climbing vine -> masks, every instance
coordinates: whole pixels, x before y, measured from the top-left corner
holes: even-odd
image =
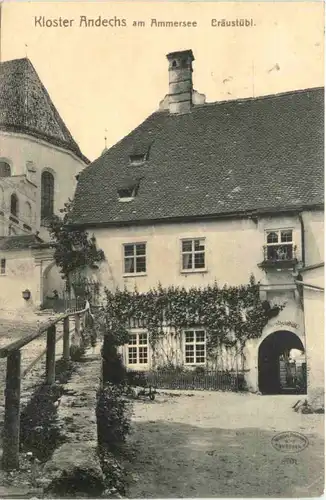
[[[96,240],[94,235],[90,237],[87,232],[81,229],[73,228],[69,226],[70,217],[73,209],[73,201],[69,199],[67,203],[64,204],[64,208],[60,210],[62,216],[54,215],[48,222],[48,227],[52,240],[52,244],[54,248],[54,259],[61,272],[62,276],[66,281],[69,290],[71,285],[74,285],[76,295],[81,295],[85,293],[89,293],[91,288],[93,290],[96,285],[82,276],[84,270],[106,259],[103,250],[97,248]]]
[[[128,337],[128,332],[131,322],[136,320],[146,327],[149,335],[149,341],[154,351],[160,338],[167,334],[165,327],[171,327],[177,337],[184,328],[199,326],[205,328],[207,337],[207,347],[208,353],[218,346],[232,347],[236,345],[244,346],[247,340],[260,337],[264,327],[272,316],[277,315],[284,305],[271,306],[268,301],[261,301],[259,293],[259,286],[252,275],[247,285],[220,287],[215,283],[204,288],[194,288],[187,289],[172,286],[164,289],[161,285],[145,293],[141,293],[136,289],[131,292],[126,289],[113,292],[106,289],[105,315],[107,328],[116,339],[117,344],[127,343]]]

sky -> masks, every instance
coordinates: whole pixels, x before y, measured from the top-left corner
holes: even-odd
[[[28,56],[70,131],[85,155],[92,160],[99,156],[105,145],[104,136],[110,148],[157,109],[160,102],[168,92],[168,68],[166,54],[175,50],[192,49],[195,57],[193,78],[195,89],[206,95],[207,102],[264,95],[324,85],[324,51],[324,2],[236,2],[183,3],[179,2],[54,2],[9,2],[5,0],[2,10],[1,45],[1,61]],[[127,26],[113,27],[80,27],[80,17],[110,19],[114,18],[125,19]],[[212,20],[235,19],[253,19],[254,27],[213,27]],[[197,21],[197,28],[167,28],[151,26],[151,19],[159,21]],[[41,27],[34,21],[41,16],[51,20],[60,18],[73,19],[71,27]],[[133,21],[145,21],[145,27],[133,27]]]

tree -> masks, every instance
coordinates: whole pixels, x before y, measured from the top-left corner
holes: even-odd
[[[98,262],[105,260],[105,256],[103,251],[97,248],[95,236],[90,237],[85,230],[72,228],[69,224],[70,217],[73,207],[73,202],[70,198],[60,211],[64,215],[61,217],[54,215],[49,222],[49,230],[53,243],[55,249],[54,254],[54,259],[57,265],[60,269],[61,273],[67,284],[68,290],[71,288],[71,278],[76,271],[81,270],[93,265]]]

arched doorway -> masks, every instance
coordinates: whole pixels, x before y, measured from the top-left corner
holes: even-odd
[[[277,331],[267,336],[260,345],[258,355],[258,379],[259,389],[262,394],[285,394],[304,393],[306,390],[306,366],[304,352],[304,347],[299,337],[291,331]],[[295,353],[303,354],[295,359],[294,356]]]
[[[42,304],[44,308],[51,309],[59,310],[63,307],[65,284],[65,282],[62,277],[59,269],[53,260],[44,270],[42,276]]]

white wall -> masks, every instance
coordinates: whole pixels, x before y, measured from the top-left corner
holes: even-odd
[[[28,174],[30,180],[38,186],[35,211],[36,215],[36,227],[40,230],[41,175],[43,170],[47,170],[54,174],[55,182],[54,211],[57,214],[67,200],[73,197],[76,185],[75,175],[80,172],[85,165],[83,161],[70,152],[26,135],[0,132],[0,158],[8,161],[11,166],[11,171],[12,175],[19,175]],[[27,172],[26,162],[33,162],[36,169],[35,174]]]
[[[39,268],[35,267],[34,259],[30,251],[31,250],[18,250],[20,251],[0,252],[0,258],[6,258],[6,274],[4,275],[0,274],[0,309],[19,309],[29,307],[34,307],[38,301],[38,294],[40,279]],[[25,289],[29,289],[31,292],[31,298],[27,303],[22,297],[22,293]]]
[[[303,215],[303,219],[305,234],[305,265],[308,266],[323,262],[324,260],[324,212],[320,211],[314,212],[305,212]]]
[[[304,288],[304,303],[305,323],[307,350],[307,364],[308,386],[308,394],[311,390],[320,389],[323,393],[324,387],[324,371],[325,367],[324,362],[324,315],[325,311],[324,304],[324,291]],[[316,269],[308,270],[303,273],[303,281],[310,284],[316,285],[320,287],[324,287],[324,266]]]
[[[90,230],[89,234],[94,233],[99,247],[104,251],[107,261],[101,267],[101,278],[104,284],[113,289],[126,286],[132,290],[136,284],[139,291],[145,291],[161,282],[163,287],[171,285],[184,286],[188,288],[192,286],[204,286],[215,281],[220,285],[226,284],[235,285],[248,283],[250,274],[254,273],[257,280],[268,281],[268,276],[257,266],[263,259],[263,246],[265,242],[265,230],[279,228],[293,228],[294,239],[297,246],[297,254],[301,259],[301,229],[298,217],[278,217],[261,219],[258,223],[248,219],[238,220],[223,220],[198,223],[160,224],[153,226],[134,226],[122,228],[107,228]],[[205,272],[181,272],[180,244],[181,238],[198,238],[203,236],[206,241],[206,249],[205,253],[207,268]],[[142,276],[124,276],[123,261],[123,243],[147,242],[147,273]]]
[[[12,177],[8,177],[0,178],[0,210],[1,208],[0,220],[2,223],[0,226],[0,236],[9,236],[9,227],[12,227],[17,235],[22,234],[28,234],[36,231],[36,207],[37,189],[35,185],[28,181],[26,177],[22,175]],[[11,197],[14,192],[17,196],[18,200],[18,216],[17,214],[18,223],[10,219]]]

